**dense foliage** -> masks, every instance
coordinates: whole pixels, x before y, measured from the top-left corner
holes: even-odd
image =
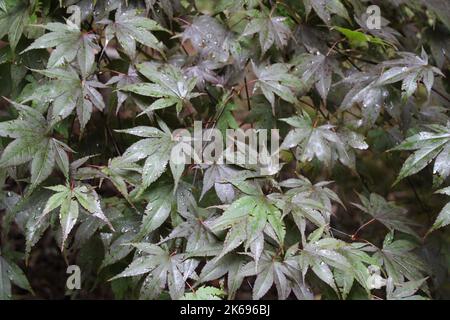
[[[63,296],[156,299],[290,298],[305,299],[434,299],[449,298],[450,237],[447,226],[450,222],[450,87],[446,77],[450,74],[450,3],[446,0],[219,0],[215,1],[197,0],[0,0],[0,36],[1,120],[0,195],[1,204],[0,299]],[[263,175],[256,165],[208,164],[181,165],[172,160],[170,152],[181,144],[171,134],[182,127],[193,133],[195,121],[202,121],[203,128],[232,129],[280,129],[280,167]],[[79,265],[81,272],[81,290],[65,289],[66,265]],[[369,24],[376,16],[378,7],[382,16],[378,28]]]

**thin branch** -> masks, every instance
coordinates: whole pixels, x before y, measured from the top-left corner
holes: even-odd
[[[351,237],[352,240],[356,240],[357,238],[358,233],[364,228],[369,225],[376,221],[375,217],[374,219],[373,217],[372,219],[360,226],[354,233]]]

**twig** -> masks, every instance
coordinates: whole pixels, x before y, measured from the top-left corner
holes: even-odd
[[[372,218],[372,219],[360,226],[354,233],[351,237],[352,240],[356,240],[357,239],[357,235],[361,230],[375,221],[377,220],[374,218]]]
[[[244,78],[244,86],[245,84],[246,97],[248,109],[250,112],[251,108],[251,105],[249,96],[249,92],[248,88],[247,79],[245,75]]]
[[[324,118],[324,119],[329,120],[329,116],[325,115],[325,114],[320,107],[321,106],[317,107],[311,104],[310,103],[303,100],[300,100],[299,102],[304,104],[310,107],[319,111],[320,113]]]

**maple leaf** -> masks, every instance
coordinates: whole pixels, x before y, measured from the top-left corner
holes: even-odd
[[[432,227],[428,232],[444,227],[450,224],[450,202],[443,207],[443,208],[440,212],[434,223]],[[448,195],[450,196],[450,187],[449,187],[442,189],[435,192],[438,193]]]
[[[178,213],[182,216],[183,220],[175,227],[173,229],[169,235],[161,241],[166,241],[177,238],[182,238],[186,239],[186,254],[190,257],[197,257],[216,256],[222,251],[222,245],[208,227],[209,223],[213,220],[214,211],[198,207],[197,204],[189,207],[185,210],[179,210]]]
[[[129,95],[121,91],[120,89],[129,85],[134,84],[139,82],[139,77],[137,72],[135,68],[130,65],[126,74],[120,73],[112,77],[105,85],[108,86],[115,85],[117,90],[117,103],[116,114],[119,113],[121,107],[127,99]]]
[[[386,85],[377,85],[378,75],[374,69],[372,72],[354,72],[344,79],[343,78],[342,83],[352,86],[343,99],[339,108],[340,111],[348,110],[356,103],[360,105],[362,118],[361,124],[365,126],[373,126],[378,118],[381,110],[383,106],[387,106],[386,109],[389,110],[390,103],[389,99],[390,93]]]
[[[243,31],[242,36],[248,36],[257,33],[259,34],[259,38],[262,55],[275,44],[278,49],[282,49],[286,46],[291,35],[291,31],[286,23],[287,17],[273,16],[265,12],[262,13],[258,11],[250,11],[249,13],[252,18]]]
[[[282,197],[284,204],[282,209],[284,215],[291,213],[294,220],[302,235],[303,239],[305,239],[306,220],[307,220],[313,223],[318,227],[325,227],[329,224],[332,211],[332,205],[331,201],[337,202],[343,206],[343,205],[336,193],[326,186],[332,182],[330,181],[323,181],[313,185],[307,178],[300,176],[299,178],[286,180],[279,183],[279,187],[289,188],[289,190],[284,193]]]
[[[321,234],[316,232],[309,235],[310,241],[304,244],[303,249],[297,258],[300,270],[304,279],[308,270],[311,269],[320,279],[326,283],[336,291],[338,291],[332,272],[332,268],[338,269],[344,272],[348,272],[351,268],[351,265],[346,257],[338,251],[340,243],[338,240],[331,238],[325,238],[318,240],[317,238]]]
[[[198,97],[201,93],[192,93],[197,81],[195,78],[188,79],[180,72],[182,71],[171,65],[157,66],[147,63],[137,65],[137,70],[154,83],[140,83],[128,85],[120,89],[142,95],[157,98],[144,112],[165,108],[175,105],[178,113],[182,110],[183,106],[190,104],[189,100],[193,98]]]
[[[223,249],[218,259],[245,242],[245,249],[250,248],[256,262],[259,260],[264,246],[264,233],[268,234],[280,243],[284,242],[285,229],[281,213],[278,208],[271,203],[262,195],[246,195],[233,202],[224,212],[220,217],[210,223],[209,226],[213,232],[229,229],[226,236]]]
[[[339,66],[337,62],[334,58],[324,55],[317,51],[316,53],[308,53],[302,54],[294,58],[291,62],[291,64],[296,66],[294,73],[300,76],[302,83],[303,83],[310,87],[314,84],[317,91],[325,102],[331,86],[333,73],[341,74]]]
[[[428,272],[428,268],[420,257],[416,255],[413,251],[417,246],[406,240],[393,240],[393,233],[388,233],[385,238],[382,249],[377,249],[373,257],[381,261],[386,269],[388,277],[392,278],[395,283],[403,283],[405,278],[411,281],[416,281],[424,278],[424,274]]]
[[[345,130],[341,132],[335,132],[334,125],[326,124],[319,126],[315,126],[308,114],[305,111],[302,116],[295,116],[290,118],[280,119],[295,127],[288,134],[284,140],[280,148],[285,150],[296,147],[296,157],[301,161],[311,161],[315,157],[329,167],[337,160],[350,168],[354,168],[354,158],[353,149],[358,149],[363,150],[368,148],[368,145],[364,142],[364,138],[355,132]]]
[[[12,2],[8,0],[8,3],[2,2],[0,3],[2,11],[0,14],[0,38],[3,38],[7,33],[8,37],[9,45],[13,51],[15,50],[19,41],[27,26],[30,24],[31,20],[30,16],[34,10],[32,2],[21,0]],[[14,3],[14,6],[10,5]]]
[[[312,9],[313,9],[320,18],[327,24],[331,24],[331,14],[335,14],[340,16],[350,21],[350,18],[348,14],[347,10],[340,0],[304,0],[304,3],[306,11],[306,16],[308,16]]]
[[[0,300],[10,300],[12,297],[12,284],[17,286],[34,294],[30,284],[26,276],[17,264],[4,256],[0,256]]]
[[[275,283],[278,295],[278,299],[283,300],[287,299],[292,291],[297,297],[297,299],[306,300],[313,300],[313,295],[311,290],[297,274],[299,273],[299,269],[295,262],[295,253],[298,249],[298,245],[294,245],[286,251],[283,257],[278,257],[274,251],[265,250],[258,265],[256,266],[254,261],[250,262],[242,268],[242,274],[246,276],[256,275],[256,279],[253,288],[253,300],[259,300],[264,296]]]
[[[155,21],[146,17],[137,15],[136,10],[130,10],[124,11],[119,7],[115,14],[115,22],[107,19],[99,22],[101,24],[106,24],[105,33],[106,41],[106,45],[115,37],[126,54],[133,59],[136,55],[136,41],[146,46],[156,50],[163,55],[165,46],[150,31],[161,31],[170,32]]]
[[[57,22],[50,22],[43,27],[51,32],[37,39],[28,47],[22,53],[35,49],[55,48],[51,53],[48,61],[47,68],[52,68],[61,67],[63,64],[72,62],[76,59],[78,65],[84,78],[90,75],[95,63],[95,55],[101,49],[96,42],[97,36],[92,33],[86,33],[80,29],[80,17],[75,17],[78,23],[73,22],[71,19],[67,19],[65,24]],[[80,15],[79,9],[75,11],[74,15]]]
[[[195,268],[198,264],[198,261],[191,259],[185,259],[185,254],[172,254],[166,246],[159,246],[148,243],[133,243],[132,246],[138,249],[143,255],[134,260],[124,271],[111,279],[112,280],[123,277],[138,276],[148,273],[142,285],[140,294],[141,298],[152,299],[158,298],[163,289],[167,286],[172,299],[179,299],[183,296],[185,287],[185,282],[188,278],[195,277]]]
[[[42,96],[38,93],[28,98],[28,100],[46,100],[52,103],[51,118],[53,124],[57,123],[66,118],[75,110],[82,130],[85,128],[91,117],[94,107],[102,112],[105,107],[105,103],[102,94],[97,90],[107,88],[107,86],[98,81],[96,77],[92,77],[89,79],[81,79],[73,68],[69,67],[63,69],[61,68],[42,70],[33,70],[51,79],[47,85],[50,90],[41,92]]]
[[[402,81],[402,90],[404,99],[409,98],[416,90],[419,81],[422,81],[427,90],[428,94],[430,94],[434,83],[434,75],[436,74],[444,76],[442,72],[437,68],[429,64],[428,60],[428,56],[425,50],[422,47],[422,52],[420,57],[412,53],[406,52],[400,52],[399,54],[402,58],[383,62],[382,65],[388,69],[382,73],[377,81],[377,85],[384,85]]]
[[[41,219],[54,210],[59,207],[60,208],[59,217],[62,229],[62,241],[61,248],[63,248],[68,235],[75,225],[77,221],[79,213],[79,204],[88,212],[107,223],[113,231],[114,229],[102,211],[99,198],[95,190],[83,185],[73,188],[70,186],[58,185],[46,188],[55,192],[48,200],[40,218]]]
[[[240,288],[245,277],[242,271],[244,266],[248,260],[242,255],[230,253],[222,257],[223,258],[209,260],[202,269],[198,281],[200,283],[205,283],[222,277],[227,275],[227,288],[228,298],[231,299],[235,298],[236,291]]]
[[[377,194],[372,193],[368,199],[365,196],[358,194],[362,205],[354,203],[352,204],[357,207],[364,212],[370,215],[376,220],[380,222],[386,226],[390,231],[396,230],[410,234],[417,237],[417,233],[410,227],[415,225],[407,216],[407,209],[397,206],[392,202],[387,202],[384,198]]]
[[[219,69],[223,67],[223,63],[217,62],[203,58],[200,58],[194,61],[193,65],[184,65],[183,70],[184,75],[190,79],[195,77],[196,81],[197,89],[204,90],[207,83],[217,84],[221,81],[215,70]]]
[[[110,181],[114,186],[124,197],[131,205],[130,195],[128,191],[128,185],[137,186],[140,182],[140,178],[142,174],[142,169],[139,165],[121,157],[115,157],[117,158],[110,159],[107,166],[89,167],[78,168],[78,165],[74,166],[72,162],[71,168],[73,178],[80,181],[93,179],[97,178],[102,180],[106,179]]]
[[[0,136],[16,139],[9,144],[1,154],[0,163],[1,168],[20,165],[31,161],[31,188],[33,189],[47,178],[52,172],[56,164],[63,173],[68,177],[68,171],[69,161],[66,151],[74,152],[69,147],[62,142],[52,137],[53,126],[49,125],[43,115],[38,111],[28,106],[11,102],[15,108],[19,111],[19,118],[14,120],[2,122],[0,124]]]
[[[176,162],[177,155],[172,156],[172,150],[181,150],[183,145],[190,149],[190,144],[182,139],[178,141],[174,139],[171,132],[163,122],[159,121],[160,126],[163,128],[163,131],[153,127],[141,126],[129,129],[121,130],[116,131],[126,133],[145,138],[132,145],[126,150],[122,156],[123,160],[127,162],[134,163],[146,158],[142,171],[142,184],[139,193],[140,194],[163,174],[168,163],[170,167],[174,178],[176,190],[179,181],[184,170],[185,164]]]
[[[418,291],[419,291],[424,284],[427,278],[422,279],[413,281],[408,281],[394,286],[394,282],[392,278],[387,279],[386,290],[387,294],[386,299],[389,300],[427,300],[427,298],[419,295],[413,295]]]
[[[341,288],[341,293],[344,299],[349,294],[356,280],[366,291],[369,297],[374,284],[370,282],[374,277],[379,279],[377,274],[380,270],[379,262],[373,257],[368,254],[373,247],[365,243],[354,242],[350,244],[344,242],[339,239],[336,245],[337,251],[345,257],[349,263],[351,267],[350,269],[346,270],[335,269],[336,282]],[[334,240],[330,240],[333,244]]]
[[[436,124],[427,127],[432,131],[423,131],[407,138],[400,144],[391,150],[417,150],[406,159],[394,184],[398,183],[401,180],[420,171],[424,168],[435,158],[433,173],[436,175],[435,180],[435,185],[440,184],[450,175],[450,122],[445,126]]]
[[[214,64],[222,64],[227,63],[231,55],[236,58],[238,57],[241,49],[236,36],[231,31],[226,29],[217,19],[206,15],[201,15],[193,19],[192,23],[184,26],[184,30],[181,36],[183,43],[188,40],[192,46],[199,54],[202,58]]]
[[[288,102],[296,104],[297,100],[293,92],[293,88],[299,88],[303,85],[296,77],[289,73],[290,65],[282,63],[277,63],[267,66],[258,66],[252,62],[252,67],[257,79],[256,80],[254,90],[260,89],[263,94],[270,103],[274,114],[275,102],[275,95]]]
[[[231,167],[225,165],[213,164],[206,169],[203,176],[203,185],[202,192],[200,198],[204,196],[207,191],[214,187],[217,195],[223,203],[227,203],[231,202],[235,197],[235,192],[231,183],[227,182],[231,179],[239,172]]]
[[[187,293],[180,299],[183,300],[221,300],[221,298],[225,295],[224,291],[218,288],[209,286],[201,286],[193,292],[191,293]]]
[[[399,32],[389,26],[390,21],[383,17],[380,16],[381,28],[369,28],[367,23],[369,15],[365,12],[358,17],[355,16],[355,20],[362,29],[367,33],[371,34],[372,36],[380,38],[387,42],[396,46],[399,46],[399,41],[397,38],[402,36]]]

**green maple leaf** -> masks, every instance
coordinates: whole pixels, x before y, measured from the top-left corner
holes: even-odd
[[[14,51],[24,31],[31,21],[30,15],[35,11],[35,5],[36,1],[29,1],[20,0],[12,2],[15,6],[10,6],[11,2],[6,3],[2,1],[0,4],[1,9],[4,12],[0,12],[0,38],[3,38],[7,33],[8,37],[9,45],[13,51]]]
[[[316,157],[319,161],[324,162],[327,167],[330,167],[337,159],[343,164],[353,169],[355,165],[354,155],[354,150],[363,150],[369,147],[364,141],[364,137],[357,133],[346,129],[341,130],[341,132],[336,132],[334,125],[326,124],[320,126],[316,126],[308,114],[304,111],[302,116],[296,116],[281,120],[286,122],[295,128],[288,133],[280,148],[285,150],[296,147],[296,156],[298,160],[303,162],[312,160]]]
[[[354,284],[355,280],[365,289],[369,296],[372,288],[369,282],[371,274],[370,268],[375,268],[379,271],[379,265],[378,261],[367,253],[373,248],[366,243],[360,243],[356,242],[349,244],[339,240],[340,245],[337,245],[338,250],[347,260],[352,267],[345,271],[337,269],[335,271],[336,282],[341,288],[341,293],[344,299],[349,294]]]
[[[384,198],[377,194],[371,193],[369,199],[358,193],[362,205],[353,203],[353,205],[357,207],[364,212],[372,216],[376,220],[380,222],[387,227],[390,231],[397,230],[417,237],[417,234],[411,227],[416,224],[408,218],[406,209],[398,206],[391,202],[386,201]]]
[[[217,129],[221,131],[223,135],[226,135],[226,130],[230,128],[233,129],[237,129],[239,126],[232,112],[237,109],[237,105],[229,101],[231,97],[229,94],[224,94],[221,98],[217,107],[217,110],[220,110],[221,113],[216,125]]]
[[[186,239],[186,246],[185,250],[187,255],[190,257],[195,257],[216,256],[222,251],[222,245],[208,227],[209,223],[214,219],[213,214],[214,211],[206,209],[200,208],[195,204],[193,206],[189,206],[186,211],[180,210],[178,212],[183,218],[180,223],[176,225],[167,237],[162,241],[166,241],[177,238],[182,238]]]
[[[305,238],[306,220],[310,221],[318,227],[326,227],[330,222],[330,218],[332,214],[332,201],[337,202],[343,206],[343,205],[336,193],[326,186],[332,182],[330,181],[323,181],[313,185],[306,177],[300,177],[297,179],[289,179],[278,183],[282,187],[289,188],[289,190],[284,193],[283,198],[284,203],[283,210],[283,215],[290,213],[292,216],[304,239]]]
[[[420,290],[423,285],[424,285],[427,278],[422,279],[413,281],[409,281],[399,284],[395,285],[393,279],[389,278],[387,281],[386,288],[387,295],[386,299],[389,300],[427,300],[427,298],[416,294],[415,293]]]
[[[142,168],[135,163],[125,161],[121,157],[110,159],[108,166],[100,168],[101,176],[110,180],[119,192],[124,196],[127,201],[130,201],[128,191],[127,184],[136,185],[138,182],[136,181],[135,176],[137,174],[142,175]]]
[[[350,21],[350,18],[347,10],[340,0],[304,0],[306,12],[307,17],[313,8],[315,12],[326,24],[330,24],[331,20],[331,14],[335,14],[344,18]]]
[[[0,300],[10,300],[12,297],[12,288],[11,284],[14,284],[19,287],[32,293],[34,293],[24,273],[17,264],[9,260],[5,257],[0,255]]]
[[[258,261],[264,246],[264,233],[268,234],[281,244],[284,242],[285,228],[280,210],[266,199],[263,195],[246,195],[233,202],[224,212],[220,217],[211,222],[209,226],[213,232],[229,229],[226,236],[221,254],[217,257],[221,257],[235,249],[243,243],[245,243],[245,249],[250,249],[256,261]]]
[[[297,99],[293,92],[293,89],[301,87],[302,85],[299,79],[289,73],[290,65],[282,63],[277,63],[266,66],[258,66],[252,62],[253,71],[256,76],[256,80],[254,90],[260,89],[263,94],[270,103],[274,113],[275,101],[275,95],[288,102],[292,103],[296,103]]]
[[[332,73],[341,74],[339,65],[335,59],[317,51],[316,53],[307,53],[296,56],[291,62],[291,64],[296,66],[294,73],[300,77],[303,84],[304,84],[309,88],[314,84],[317,91],[325,102],[326,101],[332,82]]]
[[[406,99],[413,95],[417,88],[419,81],[422,81],[430,95],[434,82],[435,73],[436,74],[444,76],[442,72],[437,68],[429,64],[428,55],[422,47],[422,52],[420,57],[412,53],[404,52],[399,53],[401,58],[384,62],[382,64],[387,70],[382,73],[376,83],[378,85],[383,85],[390,84],[402,81],[403,98]]]
[[[214,187],[217,195],[223,203],[231,203],[235,196],[235,193],[232,184],[227,181],[233,178],[239,172],[230,166],[215,164],[210,165],[212,166],[208,166],[204,173],[203,178],[203,185],[200,200],[205,195],[207,191]]]
[[[142,169],[138,164],[130,162],[121,157],[115,157],[117,158],[110,159],[107,166],[89,167],[78,168],[78,164],[72,171],[72,175],[74,179],[82,181],[83,180],[88,180],[97,178],[102,179],[108,179],[132,206],[132,202],[128,190],[128,185],[137,186],[140,182],[140,178],[142,174]],[[74,163],[71,164],[72,168]]]
[[[164,28],[155,21],[146,17],[137,15],[136,10],[122,11],[120,7],[115,14],[115,21],[103,20],[100,23],[106,24],[105,33],[107,43],[115,37],[126,54],[133,59],[136,55],[136,42],[137,42],[156,50],[164,56],[164,44],[157,39],[150,31],[162,31],[171,32]]]
[[[222,257],[223,258],[209,260],[202,269],[202,270],[199,276],[198,283],[206,283],[220,278],[227,275],[227,293],[229,299],[233,299],[237,291],[241,286],[245,276],[243,273],[243,268],[248,260],[242,255],[235,254],[233,253],[229,253]]]
[[[406,240],[394,240],[393,233],[387,234],[383,243],[383,248],[376,251],[373,257],[379,260],[385,268],[387,275],[393,279],[394,283],[403,283],[405,278],[411,281],[416,281],[424,278],[424,274],[428,273],[428,268],[422,259],[413,252],[416,247],[416,245]]]
[[[338,250],[341,244],[338,240],[331,238],[325,238],[318,240],[317,238],[321,235],[321,231],[316,233],[312,233],[309,237],[309,241],[303,245],[303,249],[298,257],[298,261],[301,272],[304,279],[309,269],[311,269],[320,279],[331,287],[336,291],[338,291],[333,275],[332,268],[338,269],[344,272],[348,272],[351,268],[351,265],[346,257],[341,253]]]
[[[59,218],[62,229],[62,243],[61,248],[63,248],[66,240],[70,232],[76,224],[79,214],[79,204],[88,212],[94,216],[102,220],[108,224],[112,230],[114,230],[108,219],[106,217],[101,209],[99,197],[95,190],[84,185],[73,188],[70,186],[59,185],[46,188],[55,192],[48,200],[40,218],[42,219],[51,212],[59,207]]]
[[[248,11],[248,13],[252,18],[246,27],[241,36],[248,36],[257,33],[259,34],[259,39],[262,55],[275,44],[278,49],[282,49],[286,46],[291,35],[291,31],[286,23],[287,17],[273,16],[265,10],[264,12],[256,11]]]
[[[163,174],[168,163],[173,175],[176,189],[185,167],[184,163],[178,163],[172,156],[172,150],[186,143],[185,141],[177,141],[173,138],[171,133],[167,126],[160,121],[160,125],[164,128],[164,131],[151,127],[142,126],[124,130],[118,130],[118,132],[122,132],[145,138],[137,142],[128,148],[124,153],[122,157],[124,161],[132,163],[137,162],[146,158],[142,171],[142,184],[140,190],[140,194]],[[190,148],[190,143],[186,145]]]
[[[35,93],[28,97],[27,100],[38,101],[45,101],[52,104],[52,123],[54,124],[68,117],[75,109],[82,132],[91,118],[94,107],[100,111],[103,111],[105,104],[103,97],[98,90],[100,88],[107,88],[105,84],[100,83],[95,76],[88,79],[81,79],[73,68],[69,67],[65,68],[59,68],[43,70],[33,70],[50,78],[47,84],[43,84],[43,90]]]
[[[257,266],[253,260],[242,268],[241,274],[247,276],[256,275],[256,279],[253,286],[253,299],[257,300],[263,297],[274,284],[277,290],[278,295],[278,299],[283,300],[287,299],[293,290],[298,299],[305,300],[313,300],[313,295],[311,289],[304,283],[303,279],[298,276],[300,272],[299,268],[296,262],[295,252],[299,249],[297,245],[292,245],[282,257],[278,257],[273,251],[265,250]]]
[[[351,86],[351,88],[345,96],[339,109],[343,111],[350,109],[357,103],[360,107],[364,126],[373,126],[378,118],[382,107],[388,104],[389,91],[388,91],[387,86],[377,85],[378,75],[376,72],[359,72],[359,71],[351,74],[346,78],[341,81]]]
[[[93,69],[95,62],[95,55],[101,49],[96,42],[97,38],[96,34],[84,32],[80,28],[79,22],[75,23],[68,19],[65,24],[57,22],[52,22],[45,25],[44,28],[50,31],[50,32],[37,39],[28,47],[22,53],[35,49],[40,49],[55,48],[51,53],[48,61],[47,68],[55,68],[74,61],[76,59],[78,65],[84,78],[90,75]],[[74,15],[80,14],[78,11]]]
[[[438,124],[428,126],[431,131],[426,131],[420,132],[408,138],[399,145],[391,150],[417,150],[411,155],[410,155],[404,163],[398,176],[394,184],[398,183],[401,180],[420,171],[424,168],[435,158],[433,173],[437,175],[435,179],[436,184],[439,184],[447,178],[450,174],[450,122],[447,126],[437,125]]]
[[[143,113],[150,111],[169,107],[175,105],[178,113],[182,110],[183,106],[190,104],[189,100],[202,94],[192,92],[196,84],[196,78],[186,79],[179,69],[171,65],[167,64],[158,67],[158,66],[148,63],[147,63],[137,65],[137,70],[153,83],[140,83],[128,85],[120,89],[120,90],[132,92],[141,95],[157,98]]]
[[[387,44],[388,43],[379,38],[362,32],[341,27],[335,27],[336,31],[337,30],[345,36],[349,41],[351,45],[356,47],[361,46],[367,46],[369,42],[370,43],[377,44],[377,45],[386,46]]]
[[[446,226],[450,224],[450,202],[443,207],[443,208],[440,212],[433,225],[429,232]],[[436,191],[438,193],[448,195],[450,196],[450,187],[449,187]]]
[[[31,161],[31,188],[33,189],[47,178],[52,172],[56,164],[63,173],[68,177],[68,171],[69,161],[66,152],[72,150],[62,142],[52,137],[53,127],[47,123],[47,121],[41,113],[31,107],[11,102],[15,108],[19,111],[19,118],[14,120],[2,122],[0,124],[0,136],[16,139],[8,145],[2,153],[0,160],[0,168],[17,166]]]
[[[148,202],[143,219],[142,218],[141,230],[139,234],[143,236],[147,235],[155,230],[161,226],[167,219],[170,215],[173,210],[174,202],[172,190],[173,186],[169,185],[158,185],[151,189],[149,193],[145,197]]]
[[[51,195],[51,191],[46,189],[41,188],[32,193],[30,196],[21,198],[20,202],[16,203],[14,207],[16,216],[26,217],[26,222],[24,222],[24,230],[26,243],[25,244],[25,261],[28,262],[32,248],[39,240],[50,225],[50,221],[49,217],[45,217],[41,218],[42,210],[36,210],[36,208],[43,208]]]
[[[144,254],[137,258],[121,273],[111,279],[112,280],[123,277],[140,276],[144,274],[148,274],[145,279],[141,288],[141,298],[152,299],[156,299],[165,287],[167,286],[172,299],[179,299],[183,296],[185,287],[185,282],[188,278],[195,277],[195,266],[200,262],[192,259],[185,259],[185,254],[174,254],[165,246],[159,246],[148,243],[134,243],[133,246]]]

